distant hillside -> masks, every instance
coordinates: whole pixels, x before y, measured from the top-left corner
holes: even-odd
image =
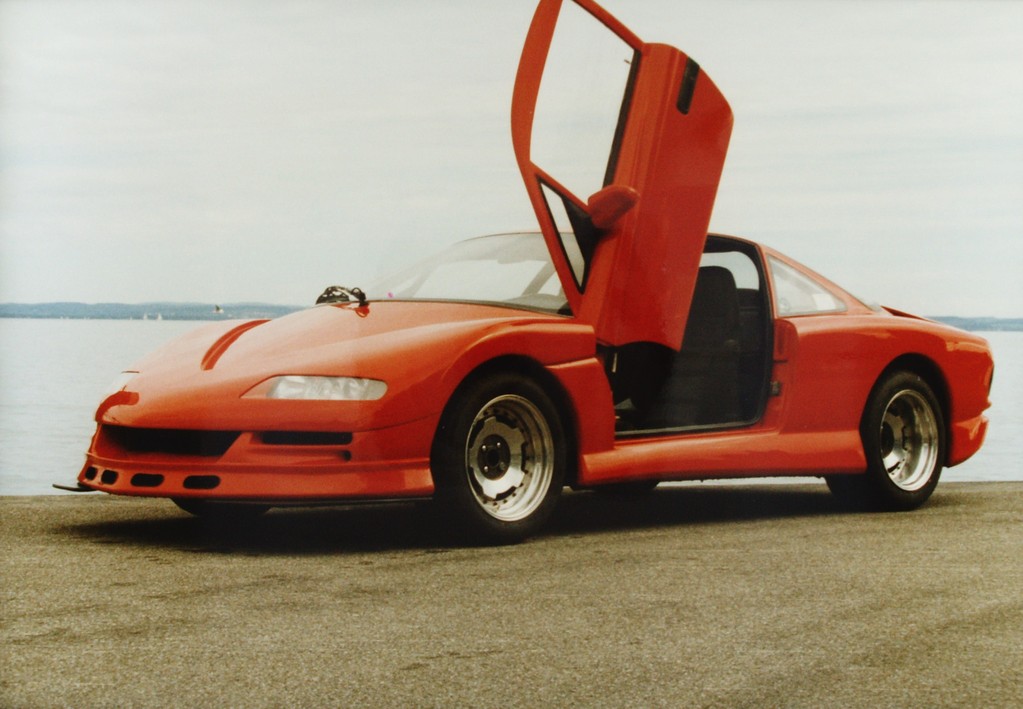
[[[218,306],[213,304],[168,302],[156,302],[136,304],[104,303],[91,304],[72,302],[25,304],[10,303],[0,304],[0,317],[7,318],[97,319],[204,320],[267,318],[277,317],[302,309],[297,306],[287,306],[259,303],[228,303]]]
[[[98,319],[203,320],[273,318],[301,310],[302,306],[289,306],[260,303],[229,303],[218,306],[213,304],[169,302],[155,302],[136,304],[106,303],[91,304],[72,302],[55,302],[31,304],[0,303],[0,318]],[[932,319],[969,331],[1023,331],[1023,318],[937,316]]]

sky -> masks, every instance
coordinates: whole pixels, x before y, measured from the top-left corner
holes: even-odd
[[[310,304],[328,284],[359,285],[461,238],[537,227],[511,150],[509,110],[515,69],[534,5],[531,0],[425,2],[220,0],[0,0],[0,302],[139,302],[161,300]],[[1013,0],[606,0],[603,5],[646,41],[672,43],[697,60],[731,102],[736,124],[710,228],[759,241],[786,253],[868,300],[926,315],[1023,317],[1023,2]]]

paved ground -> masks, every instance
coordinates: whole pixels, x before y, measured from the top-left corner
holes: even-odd
[[[638,499],[569,494],[548,535],[507,548],[454,548],[410,507],[275,511],[248,529],[216,529],[179,513],[170,503],[91,496],[0,498],[0,621],[0,707],[290,706],[843,706],[1022,706],[1023,698],[1023,483],[943,484],[929,506],[914,513],[869,515],[839,512],[822,485],[671,488]]]

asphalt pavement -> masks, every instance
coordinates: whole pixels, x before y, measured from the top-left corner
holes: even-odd
[[[0,707],[37,707],[609,706],[734,707],[1020,707],[1023,695],[1023,483],[943,483],[927,506],[912,513],[871,514],[842,511],[822,485],[707,485],[661,488],[646,496],[616,497],[587,493],[566,494],[546,534],[517,546],[467,549],[448,543],[440,525],[416,505],[273,511],[253,524],[223,528],[188,517],[168,502],[92,495],[0,498]]]

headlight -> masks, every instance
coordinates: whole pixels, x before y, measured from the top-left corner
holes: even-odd
[[[265,397],[273,399],[352,401],[361,401],[378,400],[386,393],[387,385],[383,381],[365,378],[287,375],[276,377],[258,388],[266,391]],[[268,383],[268,388],[264,388]]]

